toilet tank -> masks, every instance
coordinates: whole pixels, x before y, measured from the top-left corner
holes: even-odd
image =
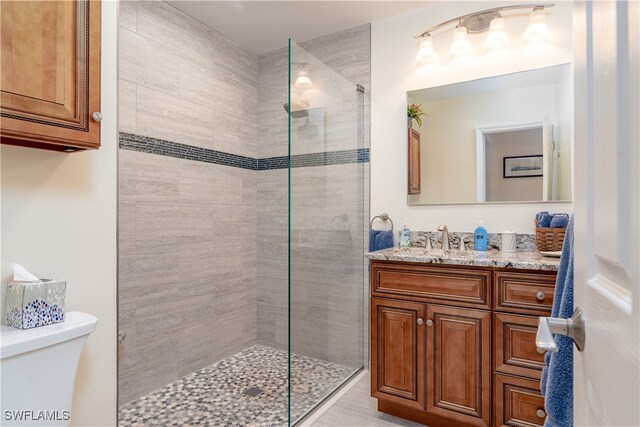
[[[72,395],[79,357],[88,335],[96,329],[97,319],[89,314],[78,312],[68,312],[64,322],[37,328],[25,330],[16,329],[5,325],[1,325],[0,346],[0,426],[66,426],[70,423]]]

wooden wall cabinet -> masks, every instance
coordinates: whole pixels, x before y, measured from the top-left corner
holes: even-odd
[[[538,315],[549,315],[553,296],[555,273],[501,270],[486,268],[443,266],[384,261],[371,261],[371,392],[378,400],[378,410],[432,426],[478,427],[501,426],[543,426],[545,416],[544,401],[539,390],[539,381],[544,357],[536,351],[535,342]]]
[[[101,4],[99,0],[55,1],[14,1],[2,0],[0,4],[2,35],[1,47],[0,116],[0,135],[2,144],[8,144],[65,151],[80,149],[100,148],[100,114]]]
[[[421,172],[420,143],[420,133],[411,127],[408,130],[408,194],[413,195],[421,194]]]

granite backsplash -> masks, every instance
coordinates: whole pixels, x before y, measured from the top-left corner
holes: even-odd
[[[411,247],[425,247],[428,239],[430,239],[432,248],[437,249],[442,247],[441,232],[437,231],[413,231],[410,233]],[[460,238],[464,239],[465,250],[473,250],[474,242],[474,232],[459,232],[449,231],[449,241],[451,249],[460,249]],[[537,252],[536,240],[534,234],[521,234],[517,233],[517,252]],[[501,250],[502,246],[502,235],[499,233],[489,233],[488,240],[487,250]]]

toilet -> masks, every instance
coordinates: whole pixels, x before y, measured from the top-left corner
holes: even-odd
[[[0,407],[0,426],[66,426],[70,423],[72,396],[80,353],[87,338],[96,328],[97,319],[90,314],[78,312],[67,312],[65,322],[24,330],[2,325],[0,339],[0,368],[1,384]]]

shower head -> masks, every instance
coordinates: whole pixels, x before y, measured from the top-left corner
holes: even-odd
[[[291,114],[291,117],[296,118],[301,118],[308,117],[309,114],[308,109],[310,105],[302,102],[294,102],[290,104],[288,103],[283,104],[283,107],[287,113]]]

